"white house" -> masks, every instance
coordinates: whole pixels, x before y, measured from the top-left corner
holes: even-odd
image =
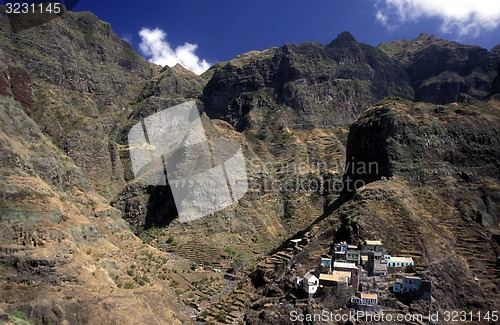
[[[358,305],[374,306],[378,304],[378,298],[377,294],[367,293],[356,292],[356,294],[355,295],[351,297],[351,303]]]
[[[303,281],[303,285],[305,292],[309,295],[307,296],[312,297],[317,291],[319,287],[319,280],[315,275],[310,272],[309,272],[304,276]]]
[[[333,267],[334,270],[341,271],[355,271],[355,272],[359,271],[359,269],[356,265],[355,263],[338,262],[334,262]]]
[[[406,267],[412,265],[414,265],[414,262],[412,258],[410,257],[394,257],[392,256],[387,259],[387,267]]]

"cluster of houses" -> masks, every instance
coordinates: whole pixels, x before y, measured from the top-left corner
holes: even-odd
[[[411,257],[401,256],[393,256],[384,251],[384,244],[378,240],[366,240],[359,246],[342,242],[334,244],[334,250],[331,255],[321,257],[319,264],[315,269],[308,272],[302,277],[297,277],[295,286],[310,298],[319,297],[325,287],[334,287],[338,290],[343,290],[351,288],[355,291],[350,300],[351,306],[358,310],[380,312],[378,292],[360,292],[368,289],[371,285],[363,286],[363,280],[372,284],[378,281],[385,283],[388,273],[396,276],[401,273],[401,278],[392,283],[390,290],[395,294],[401,295],[410,294],[419,299],[431,300],[431,282],[416,276],[409,276],[404,273],[413,269],[415,263]]]

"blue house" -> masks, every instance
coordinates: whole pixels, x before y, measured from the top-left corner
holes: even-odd
[[[325,268],[331,271],[332,267],[332,259],[327,257],[322,257],[320,261],[320,265]]]

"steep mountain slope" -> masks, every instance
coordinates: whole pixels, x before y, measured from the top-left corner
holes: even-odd
[[[280,48],[274,48],[261,52],[252,52],[225,63],[214,66],[208,73],[212,76],[204,90],[203,97],[206,112],[210,118],[221,118],[231,123],[238,131],[248,127],[261,126],[265,124],[257,111],[270,106],[280,112],[281,122],[294,129],[343,125],[353,121],[358,115],[377,100],[385,97],[396,96],[412,99],[414,94],[409,86],[409,80],[403,69],[395,64],[380,50],[357,42],[351,34],[344,32],[327,46],[311,42],[299,44],[288,44]]]
[[[290,299],[281,300],[286,306],[268,307],[289,293],[290,279],[308,269],[336,240],[347,239],[354,241],[373,236],[384,239],[392,251],[413,254],[420,268],[428,270],[443,308],[487,308],[498,301],[498,101],[498,48],[490,51],[424,36],[414,41],[400,41],[375,48],[358,42],[346,32],[326,46],[311,42],[245,54],[215,66],[200,77],[179,66],[161,68],[145,61],[111,31],[110,26],[89,13],[69,13],[33,29],[11,33],[8,18],[0,14],[0,140],[1,150],[0,219],[0,308],[6,312],[21,311],[37,323],[114,323],[189,323],[188,315],[215,322],[267,322],[273,317],[287,317]],[[251,190],[237,204],[204,218],[185,224],[179,223],[169,186],[143,186],[133,179],[126,134],[140,120],[171,106],[196,99],[207,136],[233,139],[243,147]],[[344,163],[376,163],[378,169],[367,174],[344,172]],[[439,106],[406,102],[396,98],[425,100],[441,103],[487,98],[491,101]],[[286,240],[296,234],[305,237],[300,247],[292,248]],[[350,180],[360,186],[355,194],[344,185]],[[384,97],[393,98],[370,107]],[[266,305],[270,314],[260,312]]]
[[[5,317],[4,311],[15,315],[24,314],[33,322],[42,324],[81,323],[114,323],[133,324],[138,322],[159,323],[167,319],[173,323],[184,324],[190,321],[182,311],[182,306],[166,281],[161,279],[161,273],[187,262],[145,246],[131,232],[118,211],[107,204],[105,199],[95,192],[82,170],[43,133],[38,125],[26,115],[20,102],[7,97],[1,97],[0,102],[0,166],[0,314]],[[131,276],[130,269],[133,264],[136,277]]]
[[[402,40],[391,43],[384,43],[375,48],[358,42],[347,31],[326,46],[311,42],[299,44],[288,44],[280,48],[273,48],[260,52],[249,52],[234,59],[214,66],[205,74],[209,81],[203,93],[205,111],[209,117],[225,119],[239,130],[265,125],[260,109],[270,107],[279,112],[281,122],[292,128],[307,128],[321,126],[345,125],[353,121],[359,114],[376,101],[385,97],[399,97],[423,102],[444,103],[461,102],[484,98],[492,92],[492,83],[497,74],[496,68],[500,57],[497,50],[488,51],[482,48],[439,39],[431,35],[423,34],[413,41]]]
[[[203,125],[209,138],[226,138],[239,142],[245,154],[249,185],[249,192],[238,204],[208,217],[185,224],[179,224],[172,194],[168,186],[143,186],[133,179],[127,152],[122,152],[121,160],[124,164],[128,183],[124,190],[113,200],[113,205],[123,211],[124,217],[134,228],[135,233],[150,239],[152,244],[184,256],[188,256],[199,264],[228,267],[232,261],[225,256],[224,249],[230,247],[250,258],[278,246],[284,238],[308,225],[314,216],[322,212],[323,204],[319,188],[311,190],[307,186],[311,183],[317,184],[324,173],[335,169],[343,156],[344,146],[337,138],[347,138],[347,130],[341,127],[323,130],[318,128],[311,131],[291,131],[282,126],[278,133],[270,129],[268,138],[252,130],[242,133],[236,132],[232,126],[220,120],[211,120],[202,114]],[[148,116],[164,108],[186,101],[188,95],[195,99],[197,94],[201,95],[203,79],[177,66],[163,72],[156,78],[147,83],[144,89],[137,99],[127,125],[122,128],[120,145],[126,146],[128,130],[143,117]],[[277,118],[269,111],[268,123],[278,126]],[[315,166],[312,161],[327,161],[331,166]],[[183,85],[181,90],[169,91],[170,84]],[[303,181],[304,187],[294,190],[296,181]],[[173,237],[177,245],[164,245]],[[210,251],[212,254],[199,254],[202,250]],[[186,93],[186,97],[174,97]],[[340,175],[335,176],[340,183]],[[198,102],[201,108],[204,103]]]
[[[500,130],[498,101],[473,105],[440,107],[422,104],[388,104],[370,109],[352,126],[348,145],[347,158],[357,162],[377,161],[380,173],[376,178],[384,177],[395,180],[372,186],[378,191],[361,191],[360,196],[365,197],[370,204],[385,206],[384,216],[378,218],[368,215],[346,218],[339,233],[354,238],[362,238],[372,233],[377,233],[393,251],[410,250],[420,251],[421,257],[416,256],[418,263],[436,279],[436,290],[443,300],[450,291],[458,294],[448,299],[455,306],[473,306],[481,301],[483,306],[498,302],[498,281],[499,267],[497,259],[500,253],[498,208],[499,204],[499,144],[498,135]],[[399,206],[410,205],[398,213],[390,208],[393,204],[390,199],[401,194],[397,189],[400,185],[415,198],[405,203],[404,195],[395,200]],[[461,274],[460,281],[447,283],[451,264]],[[370,182],[364,175],[346,173],[346,178],[361,179]],[[469,296],[461,296],[459,292],[468,291],[463,287],[469,287]],[[368,140],[366,134],[379,135]],[[381,202],[370,202],[379,197]],[[397,223],[394,218],[403,218]]]
[[[189,268],[189,262],[145,246],[133,234],[117,210],[107,203],[125,184],[115,138],[121,120],[125,120],[130,111],[129,105],[158,68],[148,63],[112,32],[110,26],[89,13],[69,13],[48,23],[32,29],[11,33],[9,22],[2,9],[0,16],[0,137],[1,141],[0,238],[0,307],[3,321],[7,312],[22,313],[35,323],[135,323],[139,322],[158,323],[165,321],[181,324],[191,322],[183,311],[184,307],[170,287],[171,277],[166,275],[174,268]]]
[[[498,257],[500,253],[498,209],[500,201],[499,157],[500,145],[498,138],[500,127],[498,102],[494,101],[465,105],[436,106],[429,104],[394,101],[384,101],[366,111],[350,128],[346,160],[351,161],[357,166],[375,162],[379,167],[372,170],[358,168],[346,173],[344,180],[359,181],[360,186],[350,199],[334,206],[335,210],[326,215],[299,237],[307,242],[300,250],[282,246],[290,257],[270,269],[267,265],[278,253],[260,263],[252,275],[254,286],[248,285],[245,290],[256,287],[256,294],[249,297],[248,305],[255,306],[247,313],[246,320],[252,324],[271,324],[277,314],[288,315],[291,310],[316,311],[336,309],[335,300],[321,299],[304,306],[293,305],[290,293],[295,276],[300,276],[317,264],[322,254],[327,254],[335,242],[345,240],[356,243],[368,238],[381,238],[391,253],[412,256],[416,262],[416,268],[431,280],[435,302],[431,304],[412,304],[407,311],[425,314],[434,310],[466,309],[493,310],[499,303],[499,271]],[[264,302],[275,307],[262,309]]]
[[[177,214],[167,188],[141,186],[134,182],[131,171],[126,138],[128,129],[140,119],[173,105],[200,97],[206,81],[179,66],[161,69],[146,62],[112,32],[108,25],[89,13],[67,13],[62,17],[34,29],[11,33],[7,17],[1,16],[2,32],[0,94],[15,99],[24,110],[23,120],[15,125],[24,131],[34,125],[43,136],[33,139],[34,146],[43,146],[48,153],[68,161],[73,167],[68,171],[57,162],[39,167],[45,173],[44,180],[53,186],[54,196],[62,195],[64,204],[55,207],[40,200],[36,201],[41,207],[32,209],[76,210],[70,220],[77,230],[69,232],[64,223],[48,224],[11,217],[2,226],[6,281],[8,288],[26,274],[46,274],[37,267],[49,265],[56,279],[69,276],[51,256],[60,254],[54,249],[45,247],[22,232],[18,235],[20,224],[28,228],[27,232],[44,233],[46,227],[57,230],[78,253],[73,268],[85,264],[96,281],[85,273],[74,275],[75,281],[90,288],[94,293],[82,293],[82,297],[70,294],[58,279],[46,284],[41,291],[60,290],[66,295],[42,303],[57,306],[55,316],[50,316],[34,299],[21,300],[15,284],[14,291],[2,296],[4,310],[20,309],[35,321],[47,316],[49,321],[96,322],[102,315],[96,312],[94,318],[71,319],[69,314],[86,315],[84,297],[99,297],[105,300],[110,293],[102,290],[100,274],[113,280],[108,287],[113,296],[126,302],[134,287],[141,288],[145,300],[161,289],[172,302],[160,302],[164,309],[157,310],[158,318],[176,320],[170,316],[170,309],[180,309],[164,284],[170,284],[186,304],[206,301],[221,290],[226,290],[224,276],[192,269],[192,262],[228,268],[238,256],[247,259],[278,246],[282,239],[307,225],[324,208],[319,193],[305,188],[289,194],[277,187],[294,182],[295,178],[317,183],[319,171],[306,162],[323,157],[335,164],[343,157],[346,129],[342,127],[311,133],[298,131],[294,134],[284,129],[272,136],[276,145],[272,150],[257,140],[255,133],[239,134],[223,121],[212,122],[204,116],[204,124],[209,135],[232,138],[242,143],[248,162],[253,191],[241,204],[205,219],[184,226],[175,222],[161,232],[157,227],[168,225]],[[101,229],[101,221],[108,227],[122,227],[121,219],[101,220],[101,209],[114,218],[122,214],[108,206],[110,198],[146,242],[188,258],[191,262],[171,257],[167,264],[165,255],[138,245],[126,228],[115,236]],[[26,205],[24,198],[37,198],[37,193],[16,186],[1,191],[7,207],[14,205],[13,216]],[[300,161],[303,165],[298,176],[292,167],[284,174],[276,171],[289,166],[286,159]],[[24,257],[34,244],[33,253],[47,252],[43,260],[32,262]],[[109,245],[116,245],[121,255],[105,255]],[[13,146],[7,140],[15,135],[12,130],[5,133],[5,149]],[[145,278],[157,283],[151,291],[143,287]],[[15,159],[16,163],[30,165],[30,157],[23,156]],[[84,185],[75,185],[70,173],[78,173],[78,181]],[[5,164],[6,171],[12,169],[13,177],[19,172],[10,164]],[[80,301],[83,307],[79,310],[71,304],[73,300]],[[81,199],[74,199],[72,189],[76,186]],[[101,234],[102,240],[93,244],[94,233]],[[288,150],[296,152],[296,157],[287,156]],[[2,157],[10,157],[7,149],[2,151]],[[109,318],[121,319],[118,311]],[[200,285],[210,282],[210,290]],[[18,258],[26,262],[17,266]],[[6,117],[1,123],[12,123]],[[181,312],[177,318],[186,320]],[[73,208],[73,200],[80,202]],[[18,237],[28,239],[17,242]],[[33,146],[33,156],[38,149]],[[85,254],[91,255],[88,262]],[[160,322],[151,318],[151,323]]]
[[[117,127],[129,114],[129,103],[136,97],[146,81],[150,79],[158,67],[154,67],[137,54],[130,45],[115,35],[108,24],[101,21],[91,13],[69,13],[48,23],[16,33],[11,32],[8,17],[3,10],[0,19],[0,47],[2,62],[2,75],[16,73],[10,78],[16,82],[25,78],[32,86],[32,96],[19,94],[18,98],[24,96],[25,108],[29,115],[53,141],[57,146],[69,155],[88,177],[93,187],[108,198],[112,197],[124,186],[123,171],[116,152],[115,139]],[[27,71],[21,76],[18,71]],[[31,90],[25,90],[31,94]]]
[[[403,40],[382,44],[377,47],[385,52],[397,63],[401,64],[406,70],[411,81],[411,85],[415,92],[415,101],[430,102],[439,104],[468,101],[472,99],[482,99],[491,93],[492,82],[496,75],[496,65],[500,58],[498,51],[493,50],[489,52],[481,47],[464,45],[459,43],[440,39],[428,34],[422,34],[416,39],[411,41]]]

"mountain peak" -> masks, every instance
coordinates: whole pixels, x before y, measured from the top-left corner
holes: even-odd
[[[434,41],[438,39],[437,37],[431,34],[423,33],[421,33],[416,39],[416,40],[425,41]]]
[[[329,45],[330,46],[341,46],[350,44],[358,42],[356,40],[350,32],[345,31],[343,32],[337,36],[337,38],[332,41]]]
[[[356,40],[350,32],[346,31],[345,31],[338,35],[337,40],[345,41],[356,42]]]

